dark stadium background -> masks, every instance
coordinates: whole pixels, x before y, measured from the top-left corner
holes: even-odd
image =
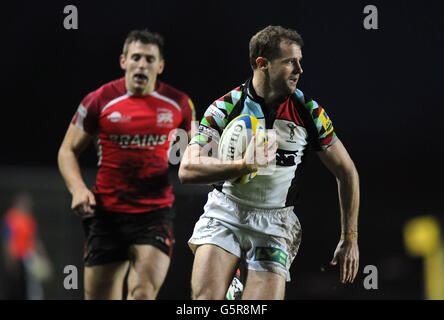
[[[313,155],[307,169],[301,204],[295,209],[303,226],[302,245],[291,269],[292,282],[287,285],[287,299],[424,299],[423,259],[409,256],[403,243],[403,227],[410,218],[425,215],[443,216],[442,193],[443,79],[443,10],[439,1],[271,1],[128,1],[122,2],[88,1],[17,1],[2,10],[2,79],[0,182],[0,209],[2,214],[10,204],[11,197],[18,189],[27,188],[34,194],[36,202],[35,212],[41,235],[53,262],[53,277],[45,285],[46,299],[82,299],[82,256],[83,236],[79,220],[69,210],[71,199],[56,168],[56,155],[66,129],[81,99],[89,92],[106,82],[122,76],[118,61],[125,35],[133,28],[148,28],[166,37],[166,69],[161,79],[188,93],[194,101],[198,119],[210,103],[249,77],[251,73],[248,62],[248,42],[251,36],[267,25],[281,25],[297,29],[304,37],[303,58],[304,74],[298,86],[326,108],[340,137],[354,160],[359,172],[361,184],[360,233],[360,271],[354,284],[347,287],[338,285],[335,274],[320,271],[331,259],[339,237],[340,224],[335,180]],[[172,167],[171,174],[176,194],[176,245],[170,271],[158,299],[189,299],[192,256],[186,243],[202,210],[208,187],[183,187],[177,180],[177,167]],[[74,264],[79,270],[79,291],[63,289],[63,267]],[[365,30],[363,8],[368,4],[376,5],[379,13],[379,30]],[[70,4],[76,5],[79,13],[79,30],[65,30],[63,8]],[[93,184],[96,162],[95,151],[92,145],[81,159],[87,181]],[[365,265],[375,265],[378,269],[378,290],[366,290],[363,285]]]

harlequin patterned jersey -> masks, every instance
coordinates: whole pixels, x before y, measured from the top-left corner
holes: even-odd
[[[278,146],[276,157],[276,165],[272,174],[259,174],[247,184],[232,184],[228,181],[215,187],[237,202],[248,206],[268,208],[280,208],[293,205],[298,200],[301,176],[303,170],[307,148],[317,151],[325,150],[338,140],[332,122],[324,109],[317,102],[306,96],[298,89],[292,94],[284,98],[273,106],[265,107],[263,99],[256,94],[250,80],[213,102],[207,109],[200,123],[198,132],[189,143],[195,143],[212,150],[217,150],[218,141],[227,123],[240,114],[249,114],[259,119],[264,127],[275,130]]]

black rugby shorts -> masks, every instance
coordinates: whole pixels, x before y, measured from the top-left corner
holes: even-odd
[[[151,245],[161,250],[171,258],[174,243],[173,224],[172,220],[174,216],[172,208],[166,207],[154,211],[142,213],[124,213],[104,211],[97,208],[95,214],[82,220],[83,227],[85,235],[84,258],[84,262],[85,266],[89,266],[100,265],[115,262],[130,260],[130,246],[144,244]]]

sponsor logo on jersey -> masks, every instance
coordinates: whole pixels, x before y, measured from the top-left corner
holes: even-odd
[[[255,252],[255,260],[258,261],[273,261],[278,263],[285,267],[286,267],[288,254],[286,253],[282,250],[278,248],[268,247],[256,247]]]
[[[322,111],[319,117],[326,132],[327,135],[333,131],[333,127],[332,122],[329,118],[327,114],[323,108]]]
[[[129,134],[117,135],[112,134],[108,136],[110,140],[119,145],[122,149],[129,148],[142,148],[155,146],[164,145],[167,140],[168,135],[151,134],[139,135],[140,134],[132,135]]]
[[[114,111],[107,117],[110,122],[116,123],[120,121],[127,122],[131,120],[131,117],[129,116],[122,116],[122,114],[120,112],[116,111]]]
[[[209,137],[218,144],[219,140],[220,136],[218,131],[214,129],[201,124],[200,124],[198,128],[198,132],[203,135]]]
[[[288,151],[280,149],[279,148],[276,152],[276,165],[283,166],[292,166],[296,165],[296,160],[298,159],[299,155],[298,156],[298,151]]]
[[[219,118],[221,120],[225,119],[225,114],[218,108],[213,105],[212,105],[207,109],[207,113],[212,116],[215,117]]]
[[[166,108],[157,108],[157,122],[158,126],[167,127],[171,127],[173,124],[173,114],[171,110]]]

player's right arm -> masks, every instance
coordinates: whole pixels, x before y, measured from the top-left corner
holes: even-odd
[[[81,174],[78,159],[80,155],[90,142],[93,137],[73,124],[70,124],[58,153],[58,163],[59,169],[66,184],[68,189],[72,195],[72,201],[71,208],[80,216],[86,216],[94,213],[94,208],[96,204],[94,195],[86,186]]]
[[[205,147],[197,143],[192,143],[188,145],[183,156],[179,170],[179,178],[182,183],[187,184],[210,184],[235,178],[257,171],[260,167],[267,167],[270,162],[275,158],[277,147],[277,143],[271,140],[266,146],[262,146],[264,152],[259,152],[260,148],[256,142],[256,136],[254,136],[248,146],[243,159],[227,161],[223,161],[215,157],[209,156]]]
[[[238,177],[255,171],[255,168],[246,164],[244,159],[234,160],[229,163],[218,159],[214,157],[204,155],[204,148],[196,143],[188,145],[183,156],[179,170],[179,178],[182,183],[187,184],[209,184]]]

